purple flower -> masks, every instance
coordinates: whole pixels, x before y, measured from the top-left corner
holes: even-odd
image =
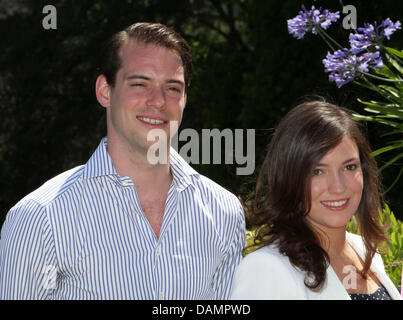
[[[344,48],[343,50],[338,50],[332,54],[328,51],[326,58],[322,60],[325,67],[325,72],[329,72],[329,81],[335,82],[338,88],[354,80],[358,72],[369,72],[369,67],[378,68],[382,68],[383,64],[379,51],[373,52],[366,52],[360,55],[356,55],[349,49]]]
[[[374,46],[375,50],[379,50],[379,45],[385,37],[389,40],[391,35],[397,30],[401,29],[401,25],[400,21],[393,23],[388,17],[378,26],[376,22],[372,24],[365,23],[363,28],[358,28],[356,33],[351,33],[349,36],[350,45],[353,53],[357,54],[365,50],[371,49],[372,46]]]
[[[395,23],[394,23],[389,19],[391,18],[388,18],[382,22],[380,26],[381,30],[381,34],[387,38],[389,41],[390,39],[390,37],[396,30],[401,29],[401,23],[402,22],[398,21]]]
[[[339,12],[332,13],[327,10],[317,9],[313,5],[309,11],[308,11],[304,5],[302,5],[302,9],[297,16],[292,19],[287,20],[288,32],[296,38],[299,39],[305,38],[304,37],[307,32],[311,32],[314,34],[318,34],[318,28],[327,29],[331,24],[331,23],[336,21],[340,18]]]

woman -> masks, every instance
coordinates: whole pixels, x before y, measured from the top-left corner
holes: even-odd
[[[343,108],[320,101],[300,104],[288,113],[278,126],[269,146],[267,154],[258,178],[255,201],[248,215],[249,221],[258,228],[257,239],[261,248],[247,255],[242,261],[235,274],[231,299],[401,299],[399,292],[386,274],[381,256],[376,252],[377,248],[386,238],[378,221],[378,210],[382,203],[378,171],[369,146],[357,125]],[[346,225],[354,214],[358,222],[361,236],[346,233]]]

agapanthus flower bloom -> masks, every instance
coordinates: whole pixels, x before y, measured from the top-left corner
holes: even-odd
[[[351,33],[349,36],[350,45],[353,53],[359,53],[366,50],[372,46],[377,47],[376,50],[380,50],[378,45],[382,42],[385,37],[389,40],[391,35],[397,30],[401,29],[401,25],[400,21],[393,23],[388,17],[378,26],[376,22],[373,24],[365,23],[363,28],[358,28],[356,33]]]
[[[332,54],[329,51],[325,59],[322,60],[325,67],[325,71],[330,73],[329,80],[335,82],[338,88],[349,82],[353,81],[359,72],[369,72],[369,68],[383,68],[383,63],[379,51],[373,52],[366,52],[360,55],[356,55],[349,49],[344,48],[343,50],[338,50]]]
[[[340,18],[339,12],[332,13],[325,9],[322,13],[322,8],[316,9],[314,5],[310,8],[312,9],[308,11],[304,5],[302,5],[302,9],[297,16],[292,19],[287,20],[288,28],[288,32],[296,38],[299,39],[305,38],[304,37],[307,32],[311,32],[314,34],[318,34],[318,27],[325,29],[329,28],[329,26]]]

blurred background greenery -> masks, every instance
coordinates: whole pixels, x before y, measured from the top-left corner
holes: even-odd
[[[256,132],[256,171],[251,176],[236,176],[236,165],[191,165],[197,170],[243,198],[252,190],[274,126],[287,111],[308,97],[321,96],[332,102],[362,113],[363,106],[356,99],[371,100],[370,92],[351,83],[339,89],[328,81],[321,62],[328,50],[325,43],[318,37],[307,35],[304,41],[295,40],[287,32],[287,21],[300,11],[301,2],[293,0],[276,1],[230,0],[131,0],[111,1],[107,0],[55,1],[28,0],[18,1],[0,0],[0,32],[1,36],[0,75],[0,225],[8,211],[18,200],[58,173],[86,162],[99,143],[101,137],[106,135],[105,112],[97,103],[94,92],[96,58],[101,43],[112,34],[135,22],[144,21],[160,22],[172,27],[188,40],[194,57],[194,74],[181,128],[193,128],[200,132],[204,128],[254,128]],[[388,17],[395,21],[401,18],[403,3],[390,0],[343,1],[356,6],[359,26],[366,22],[380,21]],[[390,207],[398,219],[403,219],[402,178],[386,196]],[[386,127],[375,123],[367,123],[366,130],[373,150],[382,146]],[[57,10],[57,30],[45,30],[42,25],[43,6],[53,4]],[[391,184],[401,167],[401,163],[397,163],[381,173],[386,187]],[[341,10],[339,0],[311,1],[302,2],[308,6],[314,4],[334,11]],[[329,29],[342,44],[347,44],[347,36],[340,20]],[[403,30],[398,30],[386,45],[403,49]],[[376,159],[381,167],[388,159],[386,155]]]

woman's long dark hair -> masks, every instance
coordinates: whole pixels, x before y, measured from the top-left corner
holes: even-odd
[[[320,290],[326,278],[326,271],[329,265],[329,256],[321,246],[319,236],[305,219],[311,208],[311,197],[310,190],[312,173],[318,163],[326,153],[338,145],[346,135],[356,143],[359,150],[364,185],[360,204],[356,216],[361,234],[366,248],[366,254],[362,276],[366,278],[373,257],[379,244],[386,239],[382,228],[379,223],[379,209],[383,202],[381,198],[381,187],[376,162],[372,156],[370,148],[366,140],[356,122],[352,120],[347,110],[320,100],[299,105],[290,111],[281,121],[275,131],[268,148],[267,154],[260,171],[255,192],[255,197],[250,210],[246,210],[248,219],[251,224],[258,227],[256,239],[260,246],[274,244],[278,246],[280,252],[288,256],[291,263],[296,267],[306,272],[305,285],[312,290]]]

